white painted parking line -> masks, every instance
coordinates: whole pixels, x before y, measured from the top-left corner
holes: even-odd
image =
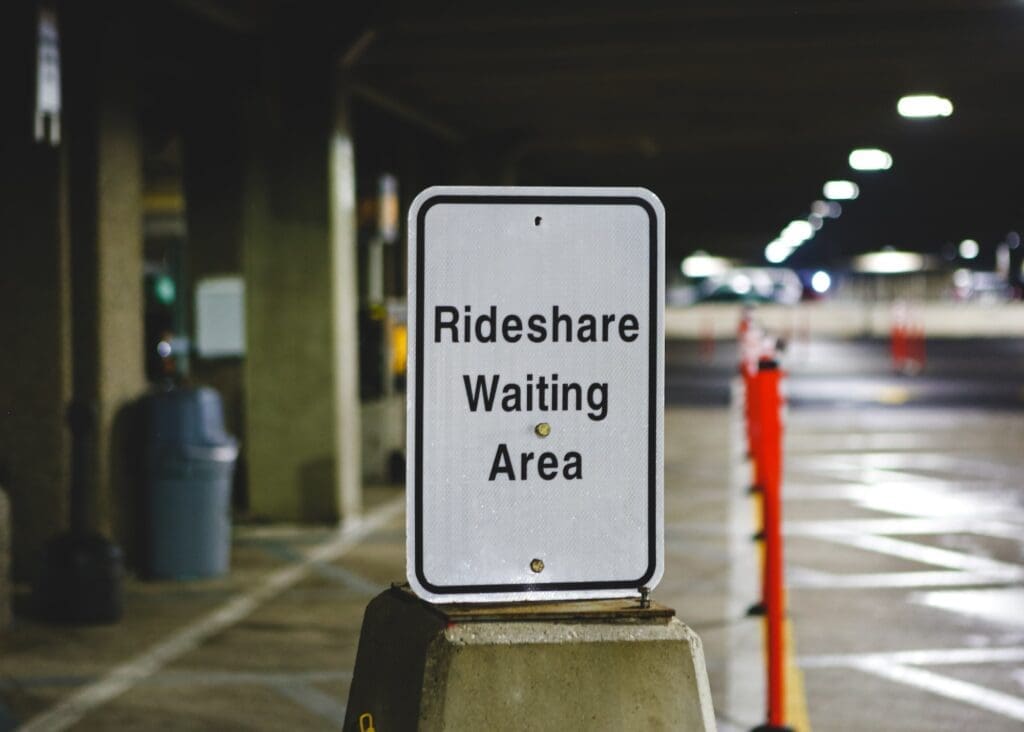
[[[939,548],[894,538],[869,534],[839,535],[828,538],[832,542],[864,550],[925,564],[979,574],[997,576],[1024,576],[1024,567],[993,559],[948,549]]]
[[[919,535],[961,533],[969,533],[981,536],[1019,540],[1024,534],[1024,526],[1005,522],[952,517],[944,518],[908,518],[853,519],[818,520],[810,521],[792,521],[785,524],[785,533],[789,535],[810,536],[829,538],[839,535],[860,534],[896,535]]]
[[[931,649],[880,653],[806,655],[798,659],[798,664],[805,669],[850,668],[892,681],[924,690],[953,700],[969,704],[1012,719],[1024,721],[1024,699],[917,667],[980,664],[1007,664],[1024,662],[1024,647],[992,647],[986,648]]]
[[[943,697],[972,705],[1002,716],[1017,720],[1024,721],[1024,699],[923,669],[884,662],[864,661],[854,666],[859,670],[899,683],[921,689]]]
[[[216,610],[184,628],[130,660],[115,667],[99,679],[72,694],[50,709],[31,719],[20,728],[24,732],[59,732],[74,724],[90,711],[119,696],[175,659],[196,648],[208,639],[240,621],[266,601],[278,595],[307,576],[318,563],[332,561],[339,558],[356,546],[365,537],[401,514],[405,503],[404,497],[399,497],[376,508],[359,521],[347,524],[330,540],[307,551],[300,563],[277,570],[265,576],[260,583],[232,599]]]
[[[921,604],[1019,627],[1024,627],[1024,588],[1018,587],[1005,588],[918,593],[911,597],[911,601]]]
[[[843,574],[832,573],[797,566],[790,572],[790,584],[796,588],[843,588],[847,589],[946,586],[973,586],[1012,583],[1024,581],[1024,566],[948,549],[939,548],[868,532],[837,531],[836,522],[808,522],[804,524],[787,524],[787,532],[807,535],[825,541],[955,571],[922,571]],[[863,524],[872,522],[851,522]]]
[[[876,589],[899,588],[954,587],[971,587],[1015,583],[1024,580],[1024,570],[975,574],[952,570],[938,571],[885,572],[875,573],[839,574],[795,567],[789,573],[789,586],[795,589]]]
[[[925,665],[949,665],[995,663],[1014,663],[1024,661],[1024,647],[988,647],[978,648],[930,649],[872,653],[827,654],[803,656],[798,659],[798,664],[805,668],[832,668],[853,667],[866,664]]]

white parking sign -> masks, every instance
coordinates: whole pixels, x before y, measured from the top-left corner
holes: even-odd
[[[629,596],[658,582],[663,572],[663,395],[664,209],[651,191],[634,188],[529,188],[433,187],[418,195],[409,211],[409,366],[408,375],[407,566],[409,582],[418,595],[433,602],[496,602]]]

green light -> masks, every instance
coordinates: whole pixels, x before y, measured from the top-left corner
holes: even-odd
[[[163,304],[170,305],[174,300],[176,296],[176,286],[173,279],[169,276],[165,275],[158,275],[154,282],[154,294],[157,300]]]

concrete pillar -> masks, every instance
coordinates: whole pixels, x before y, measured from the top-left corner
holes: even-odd
[[[131,75],[133,67],[131,19],[127,12],[102,12],[96,5],[62,4],[60,17],[64,108],[63,138],[59,147],[32,141],[37,3],[15,2],[4,6],[0,29],[6,99],[10,104],[0,118],[4,165],[0,167],[0,341],[8,357],[0,359],[0,480],[10,495],[13,531],[13,564],[16,577],[27,579],[37,573],[41,544],[69,526],[71,475],[71,437],[65,415],[74,395],[88,419],[80,456],[84,524],[108,533],[127,532],[131,522],[123,503],[134,490],[123,468],[125,453],[117,446],[124,406],[145,388],[142,360],[142,270],[139,145]]]
[[[330,172],[329,187],[331,240],[333,333],[335,372],[335,408],[337,417],[336,450],[339,468],[338,487],[343,518],[359,517],[362,509],[362,430],[359,397],[358,269],[357,244],[356,183],[354,145],[349,116],[350,96],[342,80],[336,84],[330,145]]]
[[[71,394],[69,253],[61,191],[62,149],[33,141],[32,116],[34,97],[37,4],[13,1],[0,8],[0,76],[4,81],[4,110],[0,117],[0,222],[0,349],[0,483],[9,495],[13,520],[12,554],[14,574],[23,580],[34,576],[42,542],[68,524],[69,436],[64,413]]]
[[[144,366],[141,147],[134,79],[136,26],[130,6],[110,2],[108,12],[68,5],[62,19],[65,30],[65,95],[68,119],[70,230],[72,277],[74,402],[82,418],[83,439],[75,448],[76,475],[84,494],[83,525],[123,541],[133,531],[138,487],[129,466],[129,443],[135,431],[130,422],[129,407],[146,389]]]
[[[333,60],[328,53],[312,52],[297,39],[279,42],[267,52],[258,95],[249,117],[251,122],[243,220],[243,266],[246,283],[247,355],[245,369],[250,511],[276,520],[333,521],[359,513],[359,467],[358,424],[356,385],[354,255],[355,239],[353,155],[342,103],[334,108]]]

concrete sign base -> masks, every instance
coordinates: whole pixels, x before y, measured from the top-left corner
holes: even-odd
[[[372,600],[365,613],[344,730],[416,730],[630,730],[715,730],[714,714],[700,638],[668,609],[657,605],[641,609],[639,599],[498,606],[429,605],[403,589],[391,589]]]

